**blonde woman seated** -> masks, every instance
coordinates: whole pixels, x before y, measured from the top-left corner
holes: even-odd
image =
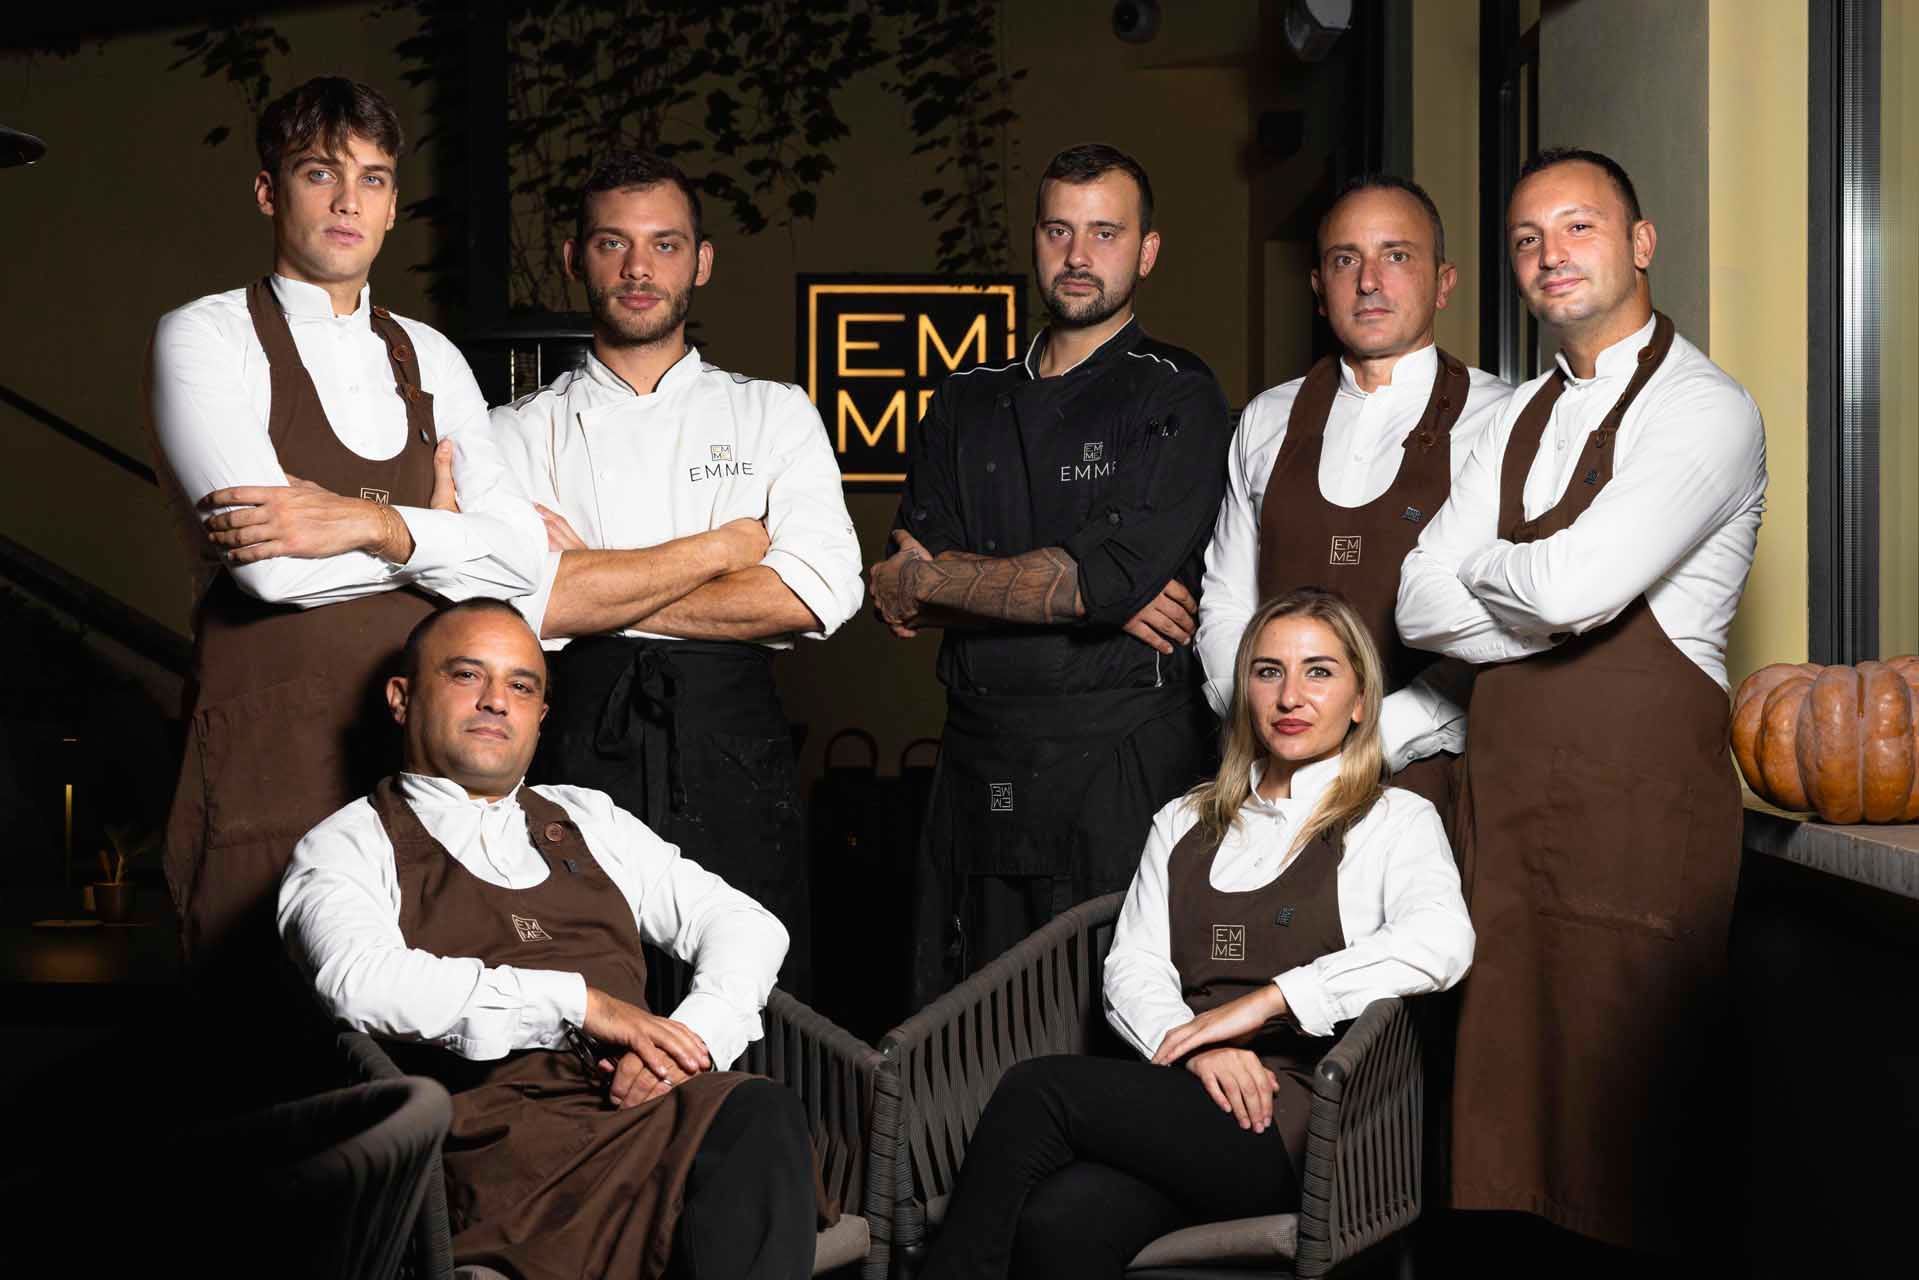
[[[1378,997],[1440,991],[1457,983],[1471,964],[1474,936],[1440,818],[1428,800],[1382,784],[1381,663],[1363,623],[1341,596],[1308,588],[1270,602],[1253,616],[1239,647],[1223,764],[1216,778],[1158,812],[1120,918],[1103,979],[1108,1020],[1146,1061],[1053,1056],[1021,1063],[1005,1074],[974,1134],[927,1277],[1118,1277],[1141,1247],[1163,1233],[1198,1223],[1296,1210],[1312,1069],[1344,1023]]]

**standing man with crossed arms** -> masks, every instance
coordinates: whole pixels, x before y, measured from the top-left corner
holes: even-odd
[[[404,142],[395,112],[375,89],[328,76],[305,83],[268,106],[259,124],[254,202],[273,227],[273,270],[247,287],[200,298],[161,317],[151,348],[148,408],[165,488],[188,543],[194,571],[194,672],[188,684],[186,753],[166,833],[166,869],[197,980],[217,993],[252,992],[270,1023],[296,1016],[272,979],[281,962],[272,916],[276,884],[300,835],[390,771],[396,758],[378,692],[412,627],[443,599],[524,593],[536,584],[544,533],[486,437],[486,407],[465,360],[439,332],[371,304],[367,277],[398,212],[396,170]],[[430,510],[437,458],[468,498],[462,513]]]
[[[773,911],[792,937],[781,984],[802,997],[810,993],[810,896],[793,746],[773,678],[772,657],[802,637],[825,639],[861,606],[860,554],[834,455],[817,412],[797,386],[722,370],[704,361],[685,336],[692,295],[711,276],[715,246],[704,236],[698,191],[675,165],[655,155],[620,152],[605,159],[583,185],[576,224],[563,249],[566,271],[586,288],[594,341],[585,366],[493,414],[492,428],[520,483],[541,504],[551,547],[539,589],[519,602],[551,652],[554,706],[535,778],[605,791],[662,837]]]
[[[1244,409],[1229,457],[1228,489],[1206,557],[1197,646],[1207,673],[1207,697],[1221,716],[1231,704],[1234,660],[1244,626],[1263,600],[1311,584],[1339,591],[1363,617],[1388,672],[1380,729],[1393,784],[1430,799],[1452,834],[1456,760],[1465,738],[1464,694],[1471,677],[1461,663],[1443,663],[1402,643],[1393,617],[1402,562],[1451,490],[1452,479],[1512,392],[1509,386],[1436,347],[1433,327],[1456,282],[1438,209],[1418,184],[1391,175],[1367,175],[1351,182],[1322,217],[1311,285],[1343,351],[1318,362],[1308,375],[1262,393]]]
[[[1041,177],[1034,231],[1035,274],[1051,320],[1020,363],[959,373],[943,382],[912,440],[892,556],[871,568],[871,588],[880,617],[904,637],[923,625],[946,627],[938,662],[949,708],[920,857],[913,983],[917,999],[931,998],[1066,907],[1129,883],[1154,812],[1208,771],[1215,733],[1191,645],[1202,548],[1220,502],[1230,424],[1223,395],[1209,368],[1190,352],[1147,338],[1134,314],[1134,293],[1160,254],[1149,179],[1136,160],[1095,143],[1060,152]]]
[[[1480,949],[1462,1000],[1454,1100],[1453,1204],[1460,1209],[1521,1211],[1603,1244],[1668,1254],[1699,1243],[1701,1189],[1718,1171],[1705,1160],[1713,1089],[1704,1072],[1711,1033],[1720,1015],[1741,843],[1740,790],[1728,751],[1726,640],[1753,558],[1767,483],[1763,428],[1752,397],[1653,310],[1649,274],[1658,237],[1619,164],[1592,151],[1550,150],[1528,162],[1507,206],[1508,242],[1516,284],[1560,350],[1553,370],[1521,387],[1456,480],[1451,498],[1406,560],[1397,607],[1405,641],[1480,665],[1465,758],[1463,873]],[[1538,1270],[1563,1275],[1583,1251],[1597,1274],[1644,1268],[1554,1233]]]

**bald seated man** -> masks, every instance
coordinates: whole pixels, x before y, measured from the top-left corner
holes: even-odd
[[[385,1042],[405,1070],[439,1079],[453,1096],[453,1125],[444,1150],[457,1260],[531,1276],[806,1277],[812,1267],[817,1209],[806,1122],[796,1095],[768,1080],[726,1069],[761,1032],[761,1014],[788,946],[785,928],[759,904],[689,860],[598,790],[522,784],[547,707],[548,676],[541,642],[510,604],[478,597],[431,614],[414,628],[385,697],[403,736],[403,771],[323,821],[299,842],[280,888],[277,922],[284,943],[330,1015]],[[668,1018],[647,1009],[643,942],[693,965],[691,991]]]

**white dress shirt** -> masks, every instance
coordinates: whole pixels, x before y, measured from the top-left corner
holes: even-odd
[[[1544,651],[1559,639],[1605,625],[1643,593],[1659,626],[1680,650],[1723,688],[1728,682],[1724,656],[1728,634],[1754,556],[1767,485],[1764,431],[1758,407],[1742,387],[1684,338],[1676,335],[1670,352],[1625,414],[1614,443],[1613,477],[1567,530],[1523,545],[1500,541],[1498,527],[1502,460],[1518,417],[1549,374],[1521,386],[1454,482],[1451,498],[1425,530],[1402,570],[1396,620],[1407,643],[1477,663],[1505,661]],[[1556,404],[1523,486],[1523,518],[1534,519],[1553,507],[1588,466],[1586,441],[1623,392],[1655,327],[1650,319],[1642,329],[1599,353],[1593,378],[1576,378],[1560,356],[1569,383]]]
[[[419,322],[396,316],[417,354],[420,385],[431,395],[437,438],[457,441],[454,467],[461,512],[395,506],[415,540],[413,556],[401,566],[360,550],[321,559],[273,558],[230,569],[240,589],[264,601],[311,608],[413,584],[454,601],[478,595],[517,596],[535,587],[545,543],[544,527],[485,436],[486,404],[461,354],[442,334]],[[245,288],[200,298],[160,318],[150,351],[149,418],[164,488],[189,551],[196,602],[226,564],[201,527],[214,513],[194,506],[209,492],[238,485],[281,486],[288,482],[269,436],[270,368],[247,309]],[[324,288],[275,275],[272,287],[336,436],[347,449],[371,461],[391,458],[406,445],[406,404],[396,392],[386,346],[370,326],[370,290],[363,287],[354,313],[338,317]]]
[[[580,973],[484,964],[479,958],[442,956],[409,947],[398,924],[402,902],[392,845],[370,800],[362,797],[329,817],[300,840],[279,889],[277,920],[283,941],[330,1014],[371,1035],[435,1044],[469,1059],[492,1060],[517,1050],[564,1047],[564,1023],[584,1025],[587,987]],[[625,897],[642,939],[695,966],[690,993],[670,1015],[704,1039],[716,1069],[726,1069],[762,1031],[760,1016],[789,943],[785,927],[755,901],[686,858],[599,790],[543,784],[533,789],[563,807],[575,821],[592,855]],[[429,832],[468,872],[493,885],[520,890],[543,882],[550,870],[531,842],[516,792],[493,803],[471,799],[463,788],[443,778],[402,773],[400,792]]]
[[[1206,694],[1217,715],[1226,716],[1232,699],[1235,655],[1246,624],[1259,605],[1260,518],[1269,482],[1286,435],[1293,406],[1305,381],[1303,377],[1263,392],[1244,408],[1229,456],[1229,484],[1206,555],[1196,644],[1207,676]],[[1439,367],[1436,346],[1429,345],[1396,361],[1390,382],[1369,393],[1360,388],[1346,360],[1339,361],[1340,382],[1325,427],[1318,469],[1319,490],[1329,504],[1351,508],[1374,502],[1391,487],[1406,456],[1403,443],[1424,414]],[[1443,750],[1461,751],[1466,731],[1465,712],[1426,681],[1420,680],[1385,698],[1381,722],[1383,743],[1391,770]],[[1512,388],[1489,373],[1469,368],[1467,400],[1449,435],[1451,470],[1456,477],[1482,435],[1493,425]]]
[[[704,363],[692,348],[644,396],[591,354],[585,366],[491,415],[494,436],[529,495],[563,516],[588,546],[598,549],[637,549],[708,531],[737,518],[764,518],[771,537],[763,563],[820,619],[822,640],[859,609],[863,595],[861,554],[846,505],[838,465],[817,410],[797,386],[727,372]],[[519,603],[536,631],[541,626],[561,556],[550,552],[539,589]],[[775,648],[792,648],[791,636],[764,642]],[[547,649],[562,648],[565,639],[548,639]],[[630,637],[654,634],[628,629]]]
[[[1345,948],[1274,976],[1291,1013],[1308,1035],[1330,1035],[1336,1023],[1356,1017],[1373,999],[1450,989],[1471,965],[1475,939],[1445,831],[1431,802],[1411,792],[1390,787],[1347,835],[1337,874],[1338,906]],[[1168,867],[1172,850],[1197,822],[1197,812],[1184,796],[1162,807],[1152,823],[1138,870],[1125,900],[1104,969],[1104,1000],[1108,1022],[1143,1056],[1151,1058],[1167,1032],[1196,1016],[1183,999],[1180,975],[1171,958]],[[1269,885],[1299,857],[1289,848],[1323,793],[1338,776],[1339,756],[1299,769],[1292,781],[1292,798],[1269,802],[1258,795],[1261,765],[1252,766],[1253,791],[1214,857],[1208,882],[1220,892],[1247,892]]]

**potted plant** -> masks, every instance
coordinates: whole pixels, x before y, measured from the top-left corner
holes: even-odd
[[[93,907],[100,919],[108,923],[123,923],[131,918],[136,886],[127,879],[130,864],[158,843],[158,831],[137,832],[130,824],[107,823],[105,831],[113,852],[103,849],[97,854],[105,878],[92,886]]]

